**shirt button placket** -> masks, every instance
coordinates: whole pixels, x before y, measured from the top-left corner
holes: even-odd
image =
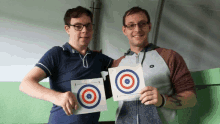
[[[139,55],[140,54],[136,55],[136,64],[140,63],[139,62]]]

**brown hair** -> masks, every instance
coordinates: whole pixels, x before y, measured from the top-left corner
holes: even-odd
[[[125,20],[126,16],[134,14],[139,12],[143,12],[146,16],[148,19],[148,23],[150,23],[150,17],[147,11],[147,10],[141,8],[137,6],[135,7],[134,7],[126,11],[123,17],[123,26],[127,26],[125,24]]]
[[[81,6],[77,6],[76,8],[68,9],[65,14],[64,19],[65,26],[66,25],[70,25],[71,18],[78,18],[83,14],[85,14],[90,17],[92,23],[93,21],[93,15],[91,11]]]

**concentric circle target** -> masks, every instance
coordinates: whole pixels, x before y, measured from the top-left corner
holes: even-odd
[[[128,69],[124,69],[126,70],[121,70],[116,76],[115,81],[117,89],[121,92],[127,94],[133,93],[134,92],[138,89],[139,85],[139,78],[135,71]]]
[[[94,108],[98,105],[99,105],[101,98],[101,94],[99,90],[96,86],[89,84],[85,85],[83,85],[78,91],[77,95],[77,99],[81,106],[85,108],[90,109]]]

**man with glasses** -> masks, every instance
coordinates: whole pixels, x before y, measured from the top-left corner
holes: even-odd
[[[196,97],[196,93],[194,90],[194,83],[190,73],[182,57],[176,52],[172,50],[158,47],[148,42],[148,34],[151,30],[152,25],[151,24],[149,15],[147,11],[139,7],[134,7],[125,12],[123,19],[123,25],[122,30],[124,34],[129,39],[130,48],[125,54],[120,62],[119,66],[128,65],[132,66],[137,64],[141,64],[143,68],[144,79],[146,87],[142,88],[139,99],[136,102],[136,99],[127,101],[119,101],[119,106],[117,110],[116,117],[116,124],[137,124],[148,124],[146,123],[155,124],[160,124],[162,120],[163,124],[171,122],[174,118],[176,114],[176,109],[183,109],[188,107],[192,107],[197,103]]]
[[[68,124],[72,123],[77,124],[97,124],[100,116],[100,112],[90,113],[89,114],[73,115],[73,111],[78,109],[78,103],[76,97],[71,91],[71,80],[79,80],[97,78],[101,78],[101,71],[107,71],[108,68],[113,66],[115,62],[112,58],[98,52],[91,51],[88,46],[93,34],[93,24],[92,26],[93,14],[88,9],[78,6],[78,7],[67,10],[64,18],[65,26],[65,30],[69,36],[69,42],[65,43],[62,47],[56,46],[47,51],[31,71],[25,76],[20,85],[19,89],[23,92],[33,97],[47,101],[52,102],[53,106],[51,110],[48,124]],[[39,82],[46,77],[49,77],[50,86],[51,90],[40,85]],[[104,82],[105,88],[109,86]],[[108,98],[108,95],[106,90],[106,95]]]

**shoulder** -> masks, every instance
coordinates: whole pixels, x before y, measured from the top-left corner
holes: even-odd
[[[113,61],[113,63],[112,67],[117,67],[122,60],[123,58],[124,60],[125,56],[122,56],[116,60]]]
[[[103,60],[104,58],[104,60],[107,59],[108,60],[109,59],[113,59],[105,54],[99,52],[93,51],[93,55],[97,57],[98,57],[98,58]]]
[[[45,54],[56,55],[64,50],[63,49],[63,48],[59,46],[55,46],[53,47],[46,52],[47,53]]]
[[[55,46],[53,47],[49,50],[56,51],[63,51],[65,50],[61,47],[59,46]]]
[[[92,54],[96,56],[103,57],[101,56],[105,56],[106,55],[102,53],[97,51],[92,51]]]
[[[55,46],[51,48],[43,55],[44,56],[40,59],[43,61],[59,61],[59,59],[63,56],[64,56],[63,52],[64,54],[62,47],[58,46]]]
[[[162,54],[173,55],[177,53],[177,52],[171,49],[161,48],[162,47],[154,49],[160,54]]]
[[[162,56],[163,59],[167,60],[182,59],[182,56],[178,53],[175,51],[171,49],[162,48],[158,48],[156,49],[155,49],[158,53],[161,57]]]

